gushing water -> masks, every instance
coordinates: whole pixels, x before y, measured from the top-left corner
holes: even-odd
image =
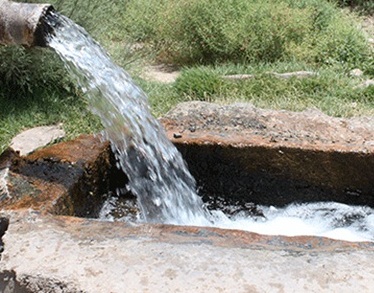
[[[349,241],[374,241],[374,209],[363,206],[351,206],[335,202],[319,202],[315,203],[291,204],[282,208],[278,208],[270,206],[258,206],[258,209],[262,210],[263,215],[259,216],[247,216],[241,211],[229,218],[221,212],[215,210],[216,222],[217,226],[223,228],[244,230],[269,235],[278,235],[295,236],[299,235],[320,236]]]
[[[374,210],[366,207],[353,207],[336,203],[322,203],[293,205],[280,209],[272,207],[258,207],[264,213],[260,216],[249,216],[240,212],[234,215],[226,215],[220,211],[207,211],[203,206],[203,202],[195,191],[195,181],[188,171],[180,154],[167,138],[160,124],[150,113],[146,95],[133,82],[125,71],[113,63],[105,51],[83,29],[67,18],[56,13],[51,13],[47,18],[49,25],[53,27],[53,33],[48,38],[49,46],[56,50],[88,98],[92,112],[99,116],[105,129],[104,134],[110,141],[118,162],[118,167],[123,169],[129,178],[129,188],[137,197],[137,205],[140,209],[140,215],[144,221],[185,225],[201,225],[244,230],[265,234],[286,235],[314,235],[353,241],[374,241]],[[113,199],[108,201],[102,210],[103,217],[110,218],[110,212],[117,203]]]
[[[128,74],[121,68],[113,63],[110,58],[100,45],[91,38],[85,30],[69,19],[57,13],[52,13],[48,18],[49,25],[53,27],[53,32],[48,38],[48,45],[58,53],[88,98],[92,112],[99,116],[104,127],[104,135],[110,141],[118,163],[118,167],[122,168],[129,178],[129,188],[137,197],[143,220],[150,222],[191,225],[204,225],[209,223],[202,201],[195,191],[195,180],[190,174],[180,154],[169,140],[157,120],[151,115],[146,95],[132,80]]]

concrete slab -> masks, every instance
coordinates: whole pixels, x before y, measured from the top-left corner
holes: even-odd
[[[114,160],[110,152],[110,145],[99,138],[91,135],[81,135],[74,140],[60,143],[38,150],[27,156],[21,156],[9,149],[0,156],[0,208],[9,210],[29,208],[46,213],[75,216],[92,217],[97,216],[104,201],[103,195],[110,190],[110,170]]]
[[[368,205],[373,207],[374,197],[374,121],[373,117],[338,118],[328,116],[317,110],[309,110],[302,112],[280,111],[257,108],[247,103],[227,105],[193,101],[179,104],[161,119],[169,138],[177,147],[182,154],[192,175],[196,178],[200,192],[206,202],[210,197],[223,198],[231,204],[251,202],[264,205],[284,206],[294,202],[303,202],[334,201],[351,205]]]
[[[92,293],[157,292],[365,292],[370,292],[374,285],[374,269],[372,265],[374,258],[374,243],[350,243],[314,237],[273,237],[231,230],[160,225],[113,223],[66,217],[57,217],[43,216],[31,211],[22,211],[2,214],[10,219],[9,227],[3,238],[5,248],[0,265],[0,271],[8,276],[8,283],[2,284],[10,293],[22,291],[11,291],[10,280],[25,292],[88,292]]]

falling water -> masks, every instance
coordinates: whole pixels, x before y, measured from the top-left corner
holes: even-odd
[[[203,207],[203,202],[196,193],[194,179],[189,172],[180,154],[167,137],[158,121],[151,115],[146,95],[132,80],[128,74],[121,68],[113,63],[109,56],[98,43],[93,40],[85,30],[66,17],[56,13],[52,13],[47,17],[49,25],[53,27],[53,33],[48,36],[48,45],[58,53],[88,98],[91,110],[101,118],[105,137],[110,140],[119,166],[129,176],[129,188],[137,197],[143,220],[151,222],[192,225],[201,225],[208,224],[207,212]]]
[[[249,216],[240,212],[228,215],[219,210],[208,212],[203,206],[203,202],[195,191],[195,181],[188,171],[180,154],[168,139],[158,121],[151,115],[146,96],[140,88],[136,86],[125,71],[113,63],[103,48],[89,36],[86,31],[67,18],[52,12],[47,18],[49,25],[53,27],[53,33],[47,37],[49,46],[56,50],[87,96],[92,112],[99,116],[105,129],[104,136],[109,139],[117,159],[118,165],[129,177],[129,188],[137,197],[137,205],[140,209],[140,214],[143,221],[187,225],[202,225],[233,229],[238,229],[273,235],[313,235],[355,241],[374,241],[374,210],[367,207],[353,207],[337,203],[292,204],[282,209],[271,207],[258,207],[263,213],[258,216]],[[109,207],[114,203],[108,202]]]

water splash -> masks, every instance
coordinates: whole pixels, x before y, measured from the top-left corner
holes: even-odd
[[[315,203],[291,204],[282,208],[278,208],[271,206],[258,206],[257,208],[262,211],[263,215],[249,217],[241,212],[229,217],[219,211],[213,211],[216,218],[215,226],[228,229],[239,229],[262,234],[273,235],[300,236],[298,235],[319,236],[349,241],[374,241],[374,209],[364,206],[352,206],[335,202],[318,202]]]
[[[48,45],[57,52],[88,98],[90,107],[93,113],[99,116],[104,127],[104,135],[110,141],[118,162],[118,167],[123,169],[129,179],[129,188],[137,197],[143,220],[150,222],[191,225],[209,225],[208,214],[203,207],[203,202],[195,191],[195,181],[189,172],[180,154],[166,136],[162,127],[156,119],[151,115],[146,95],[132,80],[128,74],[121,68],[113,63],[109,56],[98,43],[93,40],[85,30],[66,17],[57,13],[51,13],[47,18],[49,25],[53,27],[53,33],[48,38]]]
[[[137,196],[137,204],[124,204],[126,210],[140,208],[140,213],[133,215],[132,220],[140,216],[144,221],[186,225],[213,226],[229,229],[237,229],[272,235],[308,235],[323,236],[351,241],[374,241],[374,210],[367,207],[353,207],[337,203],[292,204],[282,209],[271,207],[260,207],[264,216],[249,216],[240,212],[233,216],[226,215],[220,211],[211,211],[211,215],[204,209],[202,201],[195,191],[195,181],[188,171],[180,154],[167,138],[160,124],[150,113],[146,95],[134,83],[124,70],[113,63],[105,51],[80,27],[67,18],[53,12],[48,18],[49,24],[54,27],[54,34],[49,36],[49,46],[56,50],[87,96],[93,113],[99,116],[105,129],[104,134],[112,143],[112,147],[118,161],[118,167],[123,169],[130,179],[129,189]],[[118,203],[112,198],[107,202],[102,211],[108,219]],[[124,216],[124,220],[129,220],[128,216]]]

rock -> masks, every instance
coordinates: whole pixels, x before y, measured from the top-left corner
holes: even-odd
[[[223,198],[230,204],[238,203],[243,204],[250,202],[258,204],[282,206],[295,202],[335,201],[349,204],[374,206],[374,120],[370,117],[346,119],[330,117],[316,110],[309,110],[300,113],[259,109],[247,104],[237,104],[224,106],[203,102],[190,102],[180,104],[169,112],[162,120],[169,137],[182,153],[192,174],[197,180],[200,193],[206,201],[216,198]],[[174,139],[172,134],[177,132],[184,133],[183,138]],[[187,131],[192,123],[196,126],[196,132]]]
[[[372,273],[370,267],[374,260],[374,243],[352,243],[319,237],[295,237],[267,236],[241,231],[199,227],[187,227],[163,225],[114,223],[67,217],[43,216],[33,211],[4,212],[3,217],[9,217],[9,227],[3,238],[5,248],[0,265],[0,277],[6,274],[22,291],[8,291],[12,293],[29,292],[94,292],[98,293],[149,292],[250,292],[325,292],[344,292],[353,288],[362,292],[369,292],[372,287]]]
[[[361,77],[363,75],[363,71],[357,68],[352,70],[351,70],[349,74],[350,76],[355,77]]]
[[[278,78],[288,79],[293,77],[300,78],[307,78],[316,76],[317,74],[316,72],[306,71],[295,71],[297,72],[280,73],[272,72],[268,73],[271,74]]]
[[[293,77],[300,78],[304,78],[313,77],[317,75],[317,73],[308,71],[297,71],[295,72],[280,73],[274,72],[266,72],[269,74],[277,78],[286,79],[292,78]],[[255,75],[251,74],[236,74],[232,75],[227,75],[223,76],[224,79],[238,81],[242,80],[246,80],[255,78]]]
[[[371,79],[367,80],[363,82],[354,88],[357,89],[362,89],[366,88],[370,86],[374,86],[374,79]]]
[[[32,208],[44,213],[81,216],[93,216],[97,215],[105,199],[103,195],[110,190],[110,175],[114,159],[108,143],[92,136],[82,136],[69,142],[64,142],[36,151],[26,157],[21,157],[13,153],[7,164],[6,179],[3,175],[3,187],[9,195],[1,197],[0,207],[4,209],[11,209]],[[2,161],[6,161],[4,153]]]
[[[224,79],[233,80],[244,80],[251,79],[255,77],[255,75],[249,74],[237,74],[233,75],[227,75],[223,76]]]
[[[13,138],[10,145],[12,149],[19,152],[21,156],[27,155],[28,154],[55,141],[64,137],[65,133],[63,129],[59,126],[42,126],[27,130],[19,134]]]
[[[177,139],[178,138],[182,138],[182,134],[180,133],[175,133],[174,132],[173,137]]]

